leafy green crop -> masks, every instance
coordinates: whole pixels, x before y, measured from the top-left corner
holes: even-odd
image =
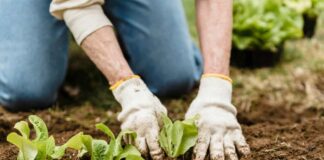
[[[104,140],[91,138],[93,137],[82,133],[79,133],[70,138],[66,143],[60,146],[56,146],[55,143],[54,137],[48,135],[48,130],[43,120],[35,115],[28,116],[28,118],[34,129],[36,134],[34,139],[30,139],[30,129],[28,123],[25,121],[21,121],[15,124],[14,128],[19,131],[20,135],[14,132],[10,133],[7,137],[7,141],[13,144],[19,148],[18,160],[45,160],[58,159],[62,158],[67,148],[75,149],[79,151],[78,157],[82,157],[83,155],[88,154],[91,156],[91,160],[119,160],[123,159],[130,160],[143,160],[140,153],[133,145],[129,144],[123,147],[122,142],[122,137],[127,138],[132,141],[134,141],[136,137],[136,133],[132,131],[123,131],[116,137],[110,129],[105,125],[101,123],[96,125],[96,128],[105,133],[110,140],[109,143]],[[163,118],[164,125],[159,136],[159,142],[161,146],[169,156],[174,158],[182,155],[195,145],[197,140],[198,130],[194,123],[198,116],[182,121],[177,121],[173,123],[166,115]]]
[[[291,9],[292,9],[297,12],[301,14],[305,14],[309,16],[310,17],[317,17],[320,13],[320,12],[324,10],[324,0],[284,0],[284,5]]]
[[[79,150],[79,155],[77,156],[81,157],[86,153],[90,154],[91,158],[91,160],[119,160],[123,159],[130,160],[143,160],[139,151],[133,146],[129,144],[127,145],[123,148],[121,143],[122,137],[127,136],[133,139],[137,138],[136,137],[136,133],[132,131],[122,131],[116,138],[111,130],[105,125],[101,123],[102,124],[97,124],[96,127],[97,128],[106,134],[110,139],[109,145],[105,140],[94,139],[89,135],[85,135],[82,133],[80,133],[71,138],[67,143],[68,145],[67,146],[74,149]]]
[[[295,38],[299,38],[303,36],[302,28],[303,26],[303,20],[302,15],[283,5],[283,0],[234,0],[234,9],[233,38],[233,46],[241,50],[250,49],[260,49],[265,50],[276,51],[278,48],[285,40]]]
[[[305,12],[309,9],[312,8],[312,0],[284,0],[283,3],[286,6],[294,10],[299,13],[301,13],[301,14]]]
[[[25,121],[21,121],[15,124],[14,128],[18,130],[19,131],[21,135],[18,135],[18,134],[14,132],[10,133],[7,137],[7,141],[13,144],[19,148],[18,160],[41,160],[56,159],[60,159],[64,154],[66,147],[66,145],[60,146],[55,146],[55,141],[53,136],[48,137],[48,131],[46,126],[43,120],[38,117],[34,115],[32,115],[28,117],[28,118],[30,122],[33,126],[36,133],[36,137],[32,140],[28,138],[30,138],[30,129],[27,122]]]
[[[172,122],[167,116],[163,116],[163,121],[164,125],[160,133],[159,138],[159,142],[161,146],[170,158],[171,157],[175,158],[177,157],[184,154],[185,153],[192,147],[196,144],[198,134],[198,130],[194,122],[198,117],[198,116],[195,117],[191,119],[189,119],[182,121],[177,121],[173,123]]]

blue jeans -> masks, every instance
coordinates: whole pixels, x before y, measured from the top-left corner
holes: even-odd
[[[46,107],[51,105],[56,99],[58,90],[64,79],[67,70],[68,52],[68,31],[63,21],[59,21],[53,18],[48,11],[51,0],[43,0],[39,1],[31,0],[25,0],[18,3],[11,0],[0,0],[0,7],[0,104],[10,109],[17,110]],[[202,72],[202,60],[199,51],[193,43],[189,34],[182,5],[180,0],[165,0],[161,1],[143,0],[108,0],[104,6],[104,10],[115,26],[119,40],[125,55],[133,71],[141,76],[153,93],[159,96],[171,96],[183,94],[191,89],[199,78]]]

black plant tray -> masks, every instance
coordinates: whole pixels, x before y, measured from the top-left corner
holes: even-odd
[[[317,16],[315,17],[311,17],[305,14],[303,15],[304,23],[303,29],[304,37],[307,38],[312,38],[314,36],[316,29],[317,20]]]
[[[232,49],[231,60],[231,65],[234,66],[242,68],[254,68],[271,67],[277,64],[280,60],[282,56],[283,50],[283,45],[279,45],[277,52],[275,52],[268,50],[255,49],[241,50],[234,48]]]

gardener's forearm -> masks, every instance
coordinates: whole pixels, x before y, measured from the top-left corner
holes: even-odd
[[[204,73],[215,73],[227,75],[229,74],[229,65],[231,45],[232,29],[232,0],[196,0],[197,16],[197,26],[199,34],[200,44],[204,60]]]
[[[124,57],[112,27],[110,26],[106,26],[99,29],[91,34],[82,42],[81,46],[90,58],[109,81],[110,84],[113,84],[118,81],[133,74],[127,62]]]

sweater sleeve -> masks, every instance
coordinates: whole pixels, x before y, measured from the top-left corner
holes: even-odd
[[[89,35],[100,28],[109,25],[111,26],[112,24],[106,16],[103,11],[101,5],[104,4],[104,0],[52,0],[50,7],[50,11],[53,16],[60,20],[64,20],[72,33],[78,44],[81,45],[82,41]]]

